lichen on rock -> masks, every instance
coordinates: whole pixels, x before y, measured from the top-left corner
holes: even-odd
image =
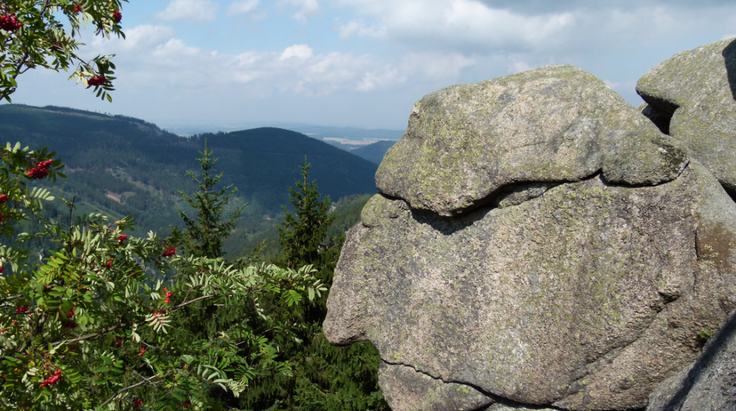
[[[701,330],[716,328],[736,306],[736,205],[727,192],[736,146],[730,146],[736,127],[723,120],[730,134],[704,152],[684,135],[685,126],[700,130],[685,114],[695,93],[686,98],[665,85],[669,81],[684,83],[669,64],[640,82],[642,94],[649,96],[646,117],[590,74],[571,66],[550,66],[481,83],[453,86],[426,96],[414,106],[405,136],[386,154],[375,178],[380,192],[364,206],[360,223],[348,232],[331,289],[323,332],[334,345],[370,339],[384,360],[378,380],[393,411],[426,410],[490,410],[555,408],[575,411],[643,409],[656,386],[694,363],[702,346]],[[724,54],[730,42],[692,54],[710,56],[719,47]],[[715,68],[691,70],[705,77]]]
[[[406,365],[444,381],[463,382],[505,400],[537,406],[550,405],[573,410],[610,410],[645,406],[649,394],[665,376],[671,375],[695,358],[699,330],[706,324],[713,327],[736,303],[727,301],[736,290],[723,266],[697,256],[696,236],[706,227],[726,221],[736,222],[736,205],[719,221],[703,219],[713,192],[728,198],[717,182],[700,164],[692,164],[676,181],[652,187],[611,186],[599,177],[556,186],[537,198],[504,208],[484,207],[461,217],[447,218],[422,210],[409,210],[404,201],[376,195],[363,210],[369,221],[352,229],[340,259],[329,299],[325,333],[332,343],[346,343],[362,337],[371,340],[386,362]],[[400,390],[385,380],[379,380],[384,391]],[[723,247],[730,262],[736,256],[731,248]],[[729,236],[736,224],[722,225]],[[710,301],[723,301],[714,308]]]
[[[634,108],[592,75],[574,66],[548,66],[539,69],[474,84],[457,85],[427,95],[414,106],[405,135],[385,156],[376,175],[377,186],[384,195],[406,200],[412,208],[429,210],[443,216],[457,215],[490,202],[505,186],[527,182],[547,183],[579,181],[600,172],[611,182],[633,185],[656,185],[676,178],[689,161],[682,150]]]
[[[669,134],[688,150],[689,155],[701,162],[713,173],[731,194],[736,194],[736,162],[733,157],[736,152],[736,51],[736,39],[728,39],[679,53],[647,72],[637,83],[637,91],[647,103],[646,114],[660,125],[661,129]]]

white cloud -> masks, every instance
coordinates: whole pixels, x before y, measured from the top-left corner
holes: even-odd
[[[553,59],[561,63],[579,64],[599,56],[625,52],[649,46],[659,49],[662,44],[672,44],[689,39],[693,46],[709,40],[693,40],[699,38],[716,40],[726,33],[731,33],[733,16],[736,12],[736,3],[719,0],[706,0],[702,2],[651,0],[602,0],[594,2],[586,0],[365,0],[330,0],[332,5],[354,12],[338,22],[337,31],[341,38],[360,37],[370,38],[416,52],[460,52],[467,55],[513,54],[534,67]],[[705,37],[704,32],[716,32]]]
[[[226,11],[228,15],[232,15],[245,14],[253,11],[257,8],[259,4],[259,0],[240,0],[232,2],[228,7]]]
[[[126,36],[125,40],[121,41],[121,45],[123,48],[130,49],[158,44],[164,40],[171,38],[174,34],[174,31],[171,27],[162,25],[141,25],[125,30]]]
[[[199,56],[201,51],[199,48],[187,46],[183,41],[179,39],[171,38],[163,44],[158,45],[152,52],[152,56],[156,57],[159,64],[161,64],[165,60],[167,65],[176,66],[180,66],[178,59],[185,59],[189,56]],[[212,56],[215,57],[216,53]]]
[[[397,83],[402,83],[406,81],[406,76],[401,76],[396,68],[387,67],[382,69],[366,72],[356,87],[360,91],[367,92],[379,89],[384,89]]]
[[[422,52],[424,53],[409,53],[402,58],[401,66],[403,71],[407,73],[411,73],[418,78],[431,80],[448,79],[454,79],[458,77],[463,69],[474,65],[477,61],[462,54],[454,53]]]
[[[212,21],[215,19],[218,7],[218,4],[209,0],[172,0],[163,11],[156,14],[157,19],[165,21],[172,21],[179,20],[194,23],[198,23]]]
[[[208,26],[191,36],[177,38],[175,30],[159,21],[125,30],[128,40],[107,40],[85,37],[84,57],[116,53],[117,76],[114,111],[128,98],[132,107],[150,118],[149,112],[169,112],[171,117],[221,115],[229,110],[236,119],[257,112],[260,116],[301,116],[317,122],[354,121],[362,124],[404,123],[412,103],[427,93],[452,84],[476,82],[549,64],[574,64],[592,72],[631,101],[638,100],[633,86],[641,75],[675,53],[715,41],[734,31],[733,18],[736,13],[736,2],[720,0],[558,0],[279,0],[272,2],[249,0],[148,0],[164,11],[155,16],[161,20],[207,21],[217,17],[217,2],[230,17],[226,23]],[[271,17],[282,11],[282,17],[256,24],[248,23],[264,17],[267,8]],[[322,19],[300,25],[318,13]],[[39,87],[41,97],[54,91]],[[314,27],[335,21],[336,27]],[[325,37],[335,28],[335,36],[346,40]],[[334,46],[342,52],[322,52]],[[370,51],[351,51],[351,46]]]
[[[354,35],[366,37],[383,38],[387,38],[387,28],[384,26],[368,26],[360,19],[356,19],[344,24],[342,24],[337,27],[340,38],[345,39],[349,38]]]
[[[292,16],[295,19],[301,21],[306,21],[307,15],[315,13],[321,9],[317,0],[286,0],[284,1],[300,8],[300,10]]]
[[[143,25],[128,29],[128,40],[94,40],[90,45],[89,52],[117,53],[116,59],[119,88],[125,90],[140,89],[148,92],[185,93],[189,90],[204,90],[215,95],[228,96],[234,94],[264,97],[280,95],[325,96],[345,92],[374,93],[393,90],[410,82],[425,84],[451,84],[456,81],[462,70],[473,65],[476,60],[458,53],[410,53],[402,57],[385,57],[369,54],[357,55],[335,52],[317,55],[307,44],[294,44],[279,52],[246,51],[238,54],[223,53],[194,46],[175,36],[174,30],[167,26]]]
[[[360,15],[373,17],[373,24],[367,25],[361,17],[338,26],[339,35],[344,38],[353,35],[368,36],[409,45],[413,48],[438,49],[490,49],[511,46],[525,46],[541,41],[566,29],[575,23],[576,17],[574,13],[550,13],[542,15],[526,15],[513,12],[506,9],[495,9],[475,0],[426,1],[420,0],[384,1],[342,0],[342,4],[352,4]]]
[[[281,55],[280,59],[283,60],[293,57],[301,59],[306,59],[312,57],[313,53],[312,49],[307,45],[302,44],[300,45],[293,45],[285,49]]]

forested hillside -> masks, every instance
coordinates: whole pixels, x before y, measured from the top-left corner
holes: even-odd
[[[376,382],[380,356],[368,341],[345,348],[330,346],[322,331],[328,293],[344,238],[342,231],[358,219],[360,209],[371,194],[347,194],[373,190],[374,165],[293,131],[270,129],[180,138],[142,120],[54,107],[0,106],[0,202],[0,358],[0,409],[37,411],[54,410],[214,410],[389,411]],[[4,63],[0,68],[0,98],[9,102],[18,85],[16,76],[39,66],[56,71],[77,67],[72,76],[103,100],[112,101],[116,68],[107,55],[84,60],[76,54],[81,25],[96,27],[96,35],[123,38],[121,0],[94,0],[49,6],[45,1],[21,0],[0,9],[0,34]],[[269,261],[241,246],[225,256],[226,239],[241,236],[266,233],[277,222],[277,247]],[[244,221],[237,221],[247,201],[254,203]],[[140,221],[143,229],[133,234],[131,214]],[[221,150],[219,164],[213,149]],[[324,192],[341,199],[335,203]],[[322,193],[314,177],[324,184]],[[237,198],[235,184],[243,190]]]
[[[186,210],[187,206],[182,200],[179,191],[192,192],[197,188],[186,175],[186,170],[197,170],[196,160],[206,141],[218,160],[215,171],[224,173],[222,181],[225,185],[233,184],[239,191],[229,204],[232,209],[247,202],[248,206],[240,217],[238,227],[225,248],[231,252],[254,245],[256,241],[266,238],[281,215],[281,204],[289,204],[287,189],[299,176],[299,166],[305,159],[312,164],[312,177],[318,182],[321,192],[336,201],[345,196],[376,191],[373,179],[377,165],[325,143],[292,131],[274,128],[264,128],[225,133],[205,134],[187,138],[175,135],[139,119],[57,107],[36,107],[10,104],[0,106],[0,139],[13,142],[20,141],[32,148],[47,146],[68,166],[64,171],[68,178],[53,186],[54,194],[76,202],[76,214],[98,212],[117,218],[132,214],[137,220],[139,236],[151,229],[159,233],[167,233],[169,226],[182,224],[176,209]],[[53,208],[47,211],[52,215],[67,215],[67,210]]]

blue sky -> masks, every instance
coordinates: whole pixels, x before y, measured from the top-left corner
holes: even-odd
[[[65,80],[68,75],[36,70],[22,75],[13,102],[37,105],[51,104],[133,116],[169,128],[200,125],[214,129],[232,129],[279,123],[305,123],[317,125],[404,129],[413,103],[429,92],[458,83],[476,82],[549,64],[573,64],[595,74],[634,105],[640,102],[633,89],[638,77],[677,52],[736,35],[736,4],[730,1],[626,0],[253,0],[130,0],[122,10],[126,40],[105,40],[85,33],[82,55],[114,54],[118,77],[112,103],[100,102],[81,86]]]

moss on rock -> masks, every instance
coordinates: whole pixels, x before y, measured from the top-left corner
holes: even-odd
[[[606,178],[612,182],[634,185],[655,185],[675,179],[687,164],[687,156],[633,107],[591,74],[572,66],[548,66],[539,69],[474,84],[457,85],[429,94],[414,106],[405,135],[385,156],[376,176],[377,187],[386,195],[406,200],[412,208],[430,210],[444,216],[458,215],[490,202],[506,186],[518,183],[579,181],[602,170]]]

